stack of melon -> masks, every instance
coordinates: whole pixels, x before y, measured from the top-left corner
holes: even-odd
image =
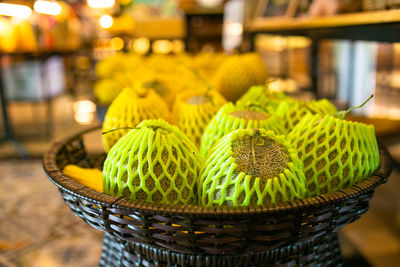
[[[300,101],[281,93],[270,92],[265,84],[266,70],[254,68],[235,68],[239,60],[257,62],[255,54],[225,58],[217,71],[218,82],[212,81],[208,86],[204,84],[177,93],[173,106],[169,106],[156,91],[155,84],[142,84],[124,89],[112,103],[103,122],[103,143],[108,154],[104,165],[102,182],[105,194],[133,199],[172,204],[213,206],[241,206],[271,204],[330,193],[355,184],[370,176],[379,166],[379,153],[373,126],[345,120],[346,114],[338,112],[334,105],[327,100]],[[245,77],[254,77],[248,84],[243,77],[237,84],[233,73],[241,74]],[[233,87],[246,86],[246,91]],[[228,103],[226,99],[238,101]]]
[[[258,84],[264,84],[268,77],[268,73],[261,57],[256,53],[248,53],[241,55],[233,55],[229,56],[222,53],[200,53],[194,56],[186,54],[170,55],[159,55],[141,56],[131,53],[122,54],[118,53],[113,56],[100,61],[96,66],[96,73],[98,80],[94,86],[94,95],[97,103],[103,106],[109,106],[111,103],[125,87],[150,87],[162,97],[167,103],[172,110],[175,101],[175,97],[180,93],[187,90],[195,90],[206,87],[212,87],[230,101],[236,101],[250,86]]]

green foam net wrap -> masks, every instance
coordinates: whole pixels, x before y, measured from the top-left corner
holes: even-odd
[[[188,137],[193,143],[200,147],[201,140],[204,130],[212,118],[227,101],[216,91],[203,89],[204,90],[188,90],[181,93],[177,96],[173,109],[173,121]],[[196,97],[199,103],[187,103],[188,99],[195,99],[192,101],[196,101]],[[206,101],[208,102],[201,103],[201,101]]]
[[[107,106],[109,106],[112,102],[124,88],[118,81],[111,79],[104,79],[97,81],[94,85],[94,94],[95,98],[99,104]]]
[[[290,133],[288,137],[293,147],[297,149],[299,158],[303,163],[309,197],[332,192],[355,184],[359,182],[364,178],[369,177],[379,166],[380,159],[378,147],[373,126],[360,123],[343,120],[327,115],[323,116],[307,114]]]
[[[161,97],[156,94],[153,90],[148,89],[144,96],[140,96],[136,91],[131,88],[128,88],[123,90],[113,102],[107,111],[102,127],[103,132],[113,131],[102,136],[103,145],[107,153],[113,145],[124,135],[129,132],[129,129],[120,129],[118,128],[130,127],[134,127],[144,120],[149,119],[158,119],[160,118],[168,120],[170,119],[170,113],[167,105]]]
[[[309,114],[332,115],[338,112],[336,108],[332,103],[325,99],[321,99],[316,101],[315,100],[311,101],[297,101],[293,100],[283,101],[278,108],[278,113],[281,118],[283,122],[285,133],[287,133],[293,129],[296,125],[305,115]],[[280,109],[283,112],[279,112]]]
[[[103,167],[103,180],[104,192],[111,195],[121,197],[125,197],[135,200],[144,200],[150,202],[159,202],[169,204],[196,204],[197,200],[196,194],[198,177],[201,162],[196,146],[175,126],[173,126],[162,120],[145,120],[118,141],[112,148],[108,154]]]
[[[258,85],[256,86],[252,86],[236,103],[237,106],[242,106],[242,107],[254,104],[265,107],[268,112],[272,114],[275,112],[282,101],[289,99],[284,93],[280,92],[269,92],[265,86]]]
[[[268,116],[268,114],[262,111],[257,107],[251,107],[245,108],[241,107],[237,107],[232,103],[228,103],[223,106],[213,118],[207,126],[202,137],[200,149],[200,153],[204,158],[213,145],[221,138],[225,135],[237,129],[262,129],[271,130],[278,134],[284,133],[280,119],[276,115]],[[231,113],[236,111],[240,111],[243,110],[253,110],[261,112],[266,115],[266,119],[262,119],[258,120],[252,119],[249,120],[232,116]]]
[[[256,177],[239,170],[240,166],[235,158],[232,146],[235,139],[244,136],[253,136],[256,130],[242,129],[234,131],[220,139],[210,152],[202,167],[199,188],[200,204],[206,206],[222,205],[235,206],[242,206],[268,204],[272,204],[296,199],[304,197],[306,192],[305,183],[305,179],[301,163],[297,157],[297,153],[289,145],[284,136],[280,135],[275,135],[274,132],[261,129],[259,131],[262,137],[268,137],[283,147],[288,152],[288,157],[287,166],[274,177]],[[275,155],[270,155],[271,162],[263,162],[267,166],[270,164],[277,164]],[[255,162],[255,164],[260,164],[260,162]]]

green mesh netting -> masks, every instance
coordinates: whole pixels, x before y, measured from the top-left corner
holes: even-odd
[[[321,100],[305,102],[307,103],[305,104],[312,114],[318,114],[323,115],[328,114],[326,115],[335,114],[339,111],[337,109],[329,100],[325,99],[319,99]]]
[[[257,85],[259,86],[252,86],[236,103],[237,106],[247,106],[252,104],[262,106],[266,108],[266,110],[272,114],[276,111],[280,103],[284,100],[290,99],[284,93],[280,92],[269,92],[265,86]]]
[[[304,174],[302,170],[302,165],[297,157],[297,153],[290,147],[284,136],[281,135],[277,136],[273,132],[262,129],[259,130],[259,137],[263,138],[264,142],[270,142],[268,146],[260,148],[258,152],[254,152],[254,162],[250,162],[254,167],[256,173],[263,173],[260,176],[252,175],[252,166],[246,166],[243,162],[243,157],[249,157],[245,153],[241,156],[236,153],[235,141],[241,138],[255,135],[256,130],[242,129],[234,131],[220,139],[210,152],[202,167],[199,188],[200,204],[207,206],[219,205],[242,206],[268,204],[272,204],[304,197],[306,191]],[[280,146],[283,148],[284,153],[276,153]],[[246,172],[240,171],[247,168]],[[251,148],[245,147],[245,151]],[[256,146],[262,143],[255,143]]]
[[[232,131],[239,129],[244,129],[261,128],[274,131],[278,134],[283,133],[282,125],[280,119],[276,116],[268,116],[268,114],[262,111],[257,107],[247,107],[246,109],[237,107],[232,103],[228,103],[223,106],[213,118],[207,126],[202,137],[200,149],[200,153],[204,158],[213,145],[222,137]],[[262,116],[257,119],[251,119],[241,118],[237,117],[242,110],[256,111]],[[232,116],[233,112],[237,112],[236,114],[237,116]]]
[[[304,169],[308,191],[307,196],[313,196],[328,193],[350,186],[359,182],[363,179],[371,175],[379,166],[379,153],[377,143],[373,126],[360,123],[343,120],[327,115],[323,116],[307,114],[292,131],[288,137],[293,147],[297,149],[299,158],[304,163]]]
[[[127,88],[116,98],[108,109],[102,126],[103,133],[114,129],[115,130],[102,136],[103,145],[107,153],[113,145],[130,130],[124,129],[116,130],[117,129],[125,127],[134,127],[142,121],[148,119],[160,119],[158,118],[169,120],[170,118],[170,113],[167,105],[160,96],[158,96],[153,90],[149,89],[144,96],[141,96],[134,90]]]
[[[133,85],[135,86],[149,88],[153,89],[167,104],[170,107],[172,107],[176,94],[168,85],[166,81],[161,77],[161,75],[158,77],[153,77],[156,75],[147,75],[151,77],[147,77],[143,75],[141,79],[137,79],[139,80]]]
[[[112,102],[124,88],[118,81],[111,79],[103,79],[98,81],[97,81],[94,86],[94,95],[98,103],[102,105],[109,106]]]
[[[293,129],[296,125],[305,115],[310,114],[315,114],[326,115],[324,114],[332,115],[338,112],[335,106],[326,99],[322,99],[317,101],[313,100],[314,101],[302,101],[290,100],[284,101],[279,105],[278,110],[284,110],[287,112],[278,112],[283,122],[284,129],[286,134]]]
[[[203,89],[204,90],[195,90],[185,91],[178,95],[173,110],[173,122],[187,135],[189,139],[199,147],[204,130],[212,118],[218,111],[222,105],[226,104],[226,100],[216,91]]]
[[[196,194],[199,170],[201,161],[196,146],[175,126],[171,126],[167,122],[160,120],[147,120],[144,121],[119,140],[112,148],[106,158],[103,170],[103,180],[104,192],[111,195],[121,197],[126,197],[135,200],[144,200],[150,202],[160,202],[170,204],[196,204],[197,200]]]

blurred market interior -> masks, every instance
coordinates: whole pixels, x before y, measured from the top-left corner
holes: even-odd
[[[104,108],[94,96],[94,85],[97,81],[96,64],[103,59],[123,53],[137,56],[224,53],[228,54],[251,51],[259,52],[269,72],[269,90],[285,92],[296,98],[312,99],[327,98],[341,109],[359,105],[372,93],[375,97],[363,108],[351,114],[352,119],[374,124],[379,142],[388,148],[394,160],[394,170],[387,183],[379,187],[372,200],[369,211],[358,221],[345,227],[339,234],[345,266],[400,266],[400,131],[400,8],[400,0],[375,1],[313,0],[284,1],[230,0],[83,0],[47,1],[0,0],[0,87],[1,111],[0,123],[0,257],[0,266],[97,266],[100,258],[102,234],[72,214],[63,202],[54,185],[46,178],[41,166],[43,156],[53,143],[85,129],[100,125]]]

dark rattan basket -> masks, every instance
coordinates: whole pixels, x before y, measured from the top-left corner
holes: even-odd
[[[356,185],[333,193],[311,198],[283,203],[274,206],[230,207],[209,208],[197,206],[176,206],[136,201],[109,196],[86,187],[63,175],[61,171],[66,164],[76,164],[86,167],[101,167],[106,155],[92,155],[87,152],[83,143],[82,136],[92,129],[81,133],[54,145],[44,158],[44,168],[50,180],[57,185],[65,202],[76,215],[95,228],[105,232],[100,266],[256,266],[277,265],[281,266],[330,265],[335,266],[340,265],[341,257],[336,234],[341,227],[358,219],[367,211],[370,200],[376,187],[385,182],[391,171],[391,159],[386,150],[380,148],[381,164],[379,169],[375,174]]]

